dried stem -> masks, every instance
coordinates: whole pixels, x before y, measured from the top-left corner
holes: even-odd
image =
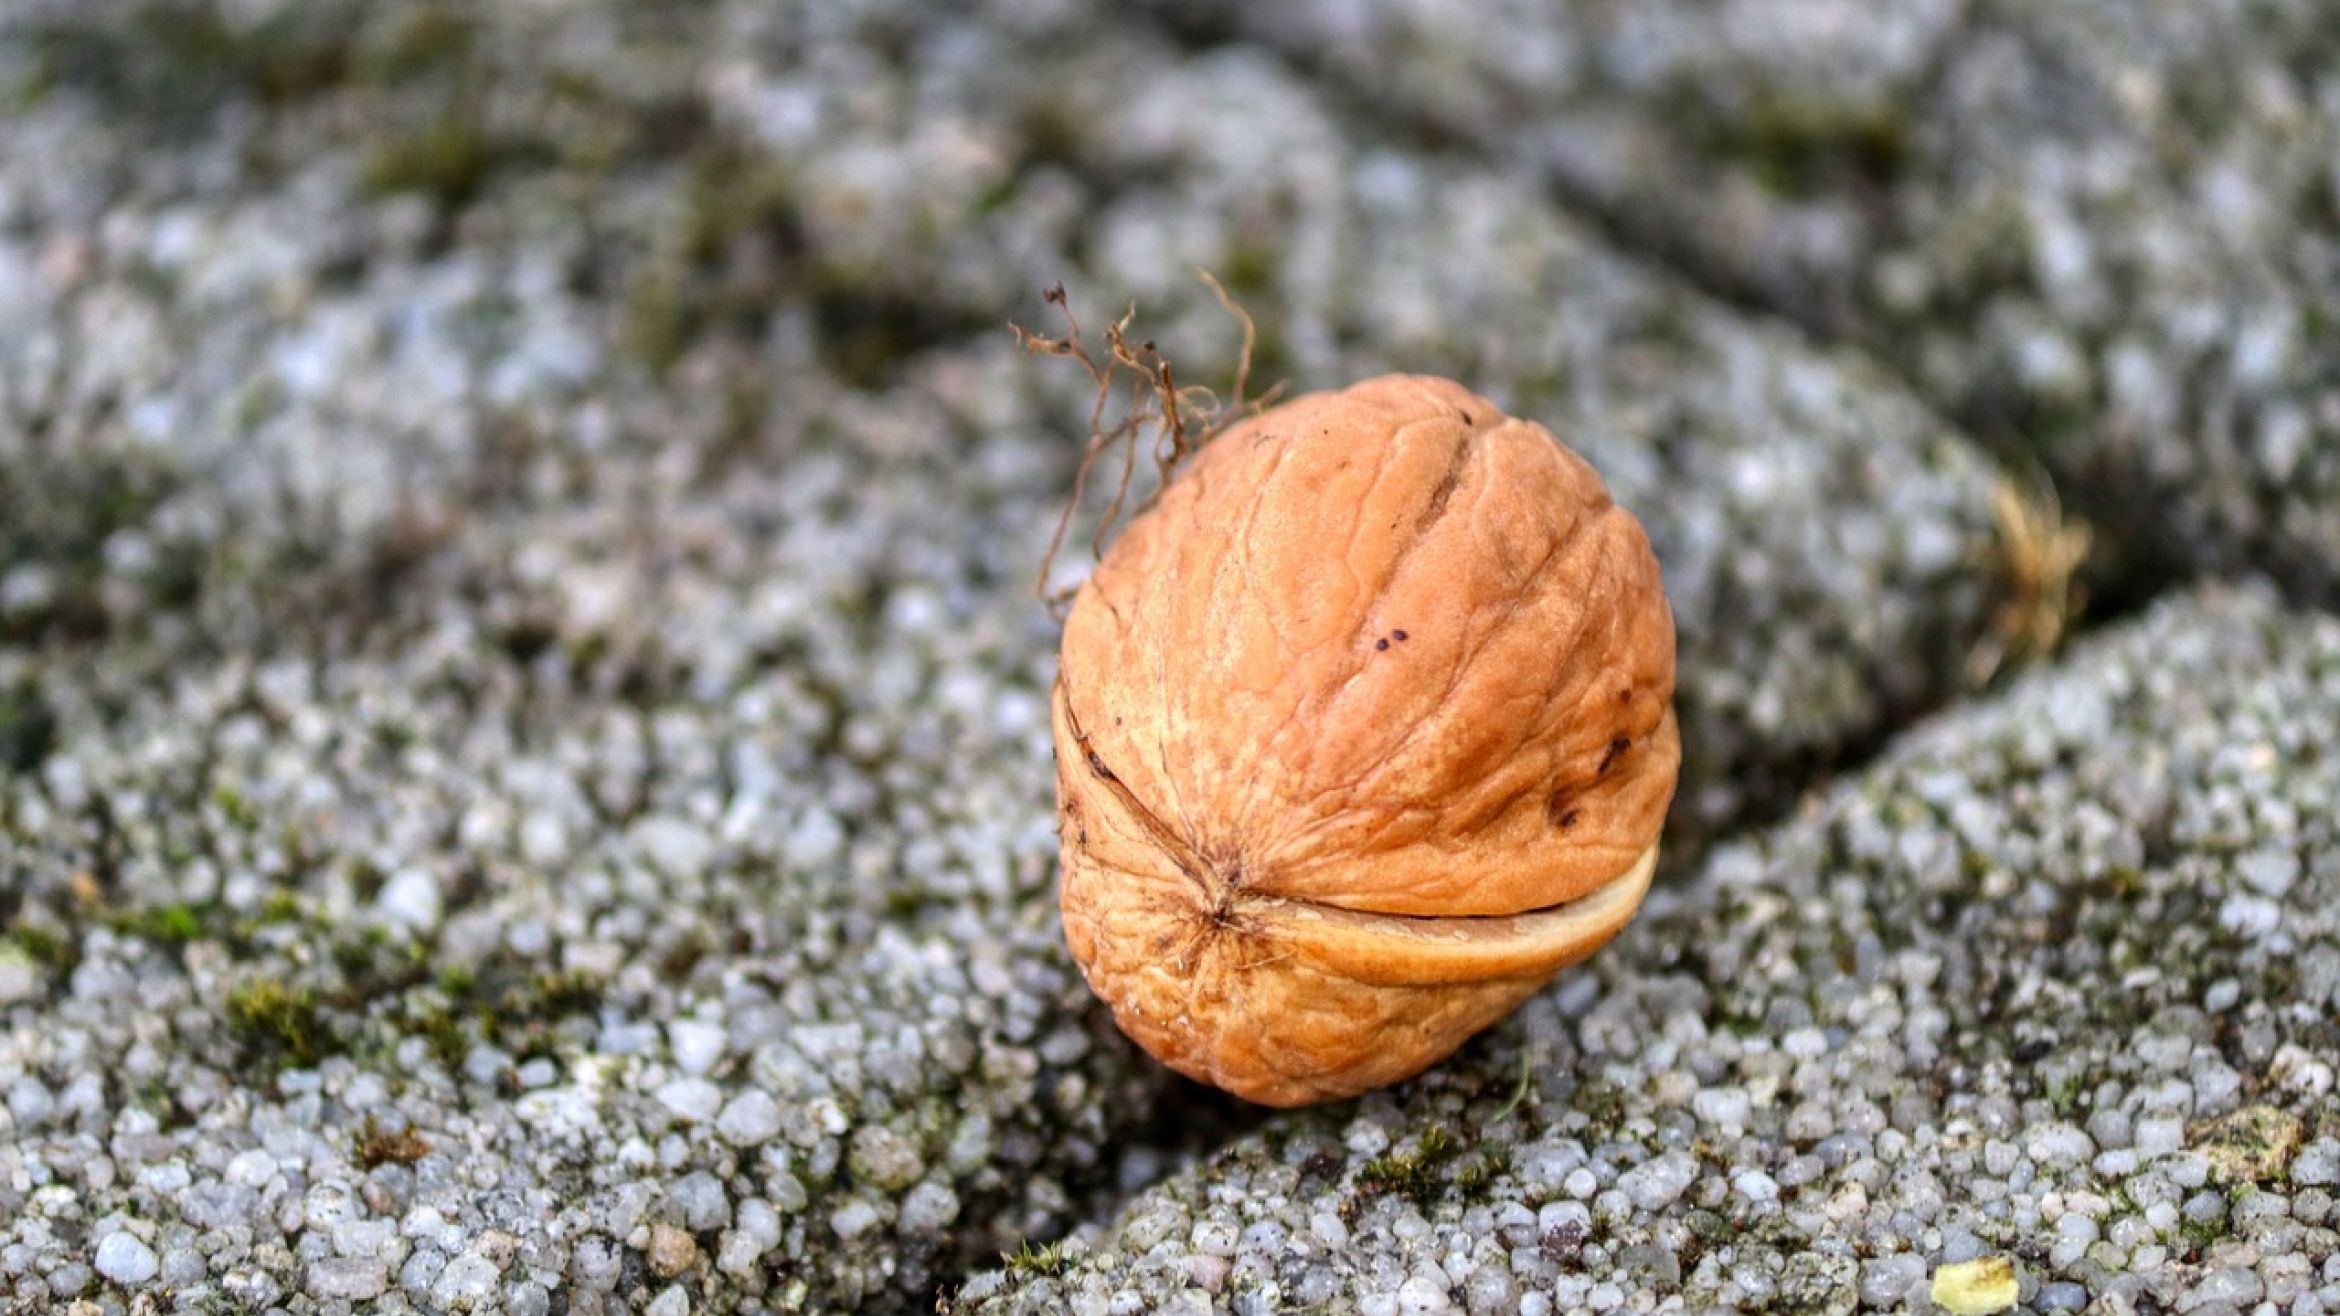
[[[1092,351],[1062,284],[1053,285],[1042,295],[1065,319],[1065,332],[1055,336],[1035,333],[1011,322],[1010,327],[1020,345],[1035,354],[1068,358],[1082,365],[1097,387],[1088,420],[1089,433],[1068,500],[1056,526],[1034,587],[1060,621],[1068,608],[1072,590],[1051,591],[1048,584],[1097,460],[1117,445],[1123,450],[1115,489],[1091,543],[1092,552],[1099,556],[1126,509],[1139,446],[1149,434],[1159,485],[1167,486],[1178,465],[1242,416],[1265,409],[1283,389],[1280,383],[1257,399],[1246,399],[1256,335],[1254,321],[1213,276],[1198,269],[1195,273],[1239,324],[1242,336],[1231,395],[1223,401],[1206,385],[1179,385],[1173,366],[1152,341],[1131,338],[1134,307],[1105,328],[1101,352]],[[1108,423],[1115,394],[1126,387],[1127,406]]]
[[[1979,687],[2005,669],[2055,652],[2085,600],[2076,578],[2089,553],[2093,535],[2087,523],[2064,515],[2052,482],[2044,471],[2034,471],[2028,482],[2004,476],[1994,491],[1993,506],[1999,534],[1999,562],[2007,591],[1990,634],[1969,658],[1967,677]]]

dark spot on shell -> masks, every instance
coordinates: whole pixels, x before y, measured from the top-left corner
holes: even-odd
[[[1376,651],[1386,651],[1390,646],[1390,642],[1388,638],[1382,638],[1376,641]]]
[[[1571,796],[1565,791],[1555,793],[1547,799],[1544,812],[1550,825],[1561,830],[1571,830],[1578,822],[1579,812],[1574,806]]]
[[[1609,742],[1596,770],[1596,775],[1606,774],[1617,759],[1630,748],[1630,739],[1623,737],[1618,737]]]
[[[1466,410],[1462,410],[1458,409],[1458,413],[1465,424],[1476,424],[1473,416]]]
[[[1620,703],[1630,703],[1633,693],[1632,688],[1628,687],[1619,689],[1617,697]]]
[[[1106,781],[1118,781],[1117,777],[1104,763],[1101,758],[1092,750],[1085,750],[1085,755],[1088,766],[1094,775]]]
[[[1393,638],[1400,642],[1406,641],[1409,637],[1408,633],[1404,630],[1400,629],[1392,632]]]

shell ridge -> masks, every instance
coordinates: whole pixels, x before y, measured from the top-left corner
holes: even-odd
[[[1071,684],[1060,674],[1058,684],[1063,691],[1065,717],[1093,779],[1101,783],[1144,832],[1165,849],[1184,871],[1193,877],[1202,865],[1198,849],[1190,836],[1183,837],[1139,798],[1136,794],[1091,747],[1091,737],[1086,733],[1074,708]]]
[[[1538,596],[1537,588],[1555,563],[1568,559],[1593,522],[1605,519],[1607,508],[1600,513],[1579,519],[1539,562],[1520,589],[1506,597],[1501,611],[1473,646],[1465,667],[1476,665],[1486,651],[1529,614]],[[1481,822],[1501,815],[1523,798],[1549,783],[1559,765],[1548,761],[1546,770],[1515,792],[1465,814],[1461,825],[1468,830]],[[1510,701],[1532,700],[1547,708],[1557,701],[1552,697],[1568,678],[1572,664],[1556,664],[1552,684],[1533,692],[1521,690]],[[1521,721],[1523,732],[1513,751],[1524,751],[1531,740],[1548,740],[1556,729],[1531,716]],[[1576,634],[1569,637],[1568,652],[1576,651],[1576,642],[1594,621],[1588,612],[1580,616]],[[1595,570],[1607,570],[1605,556]]]
[[[1307,801],[1314,816],[1276,837],[1273,848],[1281,854],[1287,847],[1300,845],[1329,826],[1369,790],[1379,787],[1393,766],[1412,748],[1435,719],[1418,719],[1365,777],[1356,781],[1329,783]],[[1436,704],[1445,706],[1490,643],[1524,610],[1545,570],[1581,538],[1588,524],[1599,517],[1580,517],[1549,547],[1521,590],[1506,598],[1502,613],[1459,653]],[[1339,806],[1328,810],[1322,807],[1325,798],[1338,792]]]
[[[1279,720],[1256,737],[1255,761],[1280,757],[1279,742],[1305,717],[1314,719],[1336,703],[1339,692],[1351,687],[1365,673],[1372,652],[1360,644],[1365,631],[1365,618],[1360,615],[1352,632],[1351,659],[1329,696],[1308,691],[1290,705]],[[1395,465],[1406,431],[1447,418],[1441,415],[1416,416],[1400,423],[1377,461],[1375,478],[1360,501],[1369,504]],[[1413,543],[1405,544],[1377,580],[1368,581],[1353,566],[1354,546],[1365,530],[1361,523],[1352,526],[1340,559],[1363,594],[1370,596],[1384,589]],[[1461,468],[1467,445],[1459,447],[1441,486]],[[1263,853],[1273,852],[1281,838],[1271,833],[1261,848]],[[1313,775],[1313,760],[1304,763],[1297,775],[1303,779]],[[1431,518],[1424,518],[1413,538],[1417,541]],[[1246,588],[1257,590],[1256,580],[1247,575]]]

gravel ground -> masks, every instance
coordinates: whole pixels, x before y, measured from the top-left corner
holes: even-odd
[[[1543,175],[1637,250],[1663,255],[1710,285],[1789,314],[1825,337],[1867,348],[1987,443],[2040,460],[2107,529],[2120,569],[2108,583],[2131,597],[2150,594],[2170,571],[2264,570],[2312,602],[2340,601],[2340,91],[2340,26],[2317,4],[2196,5],[2179,0],[2099,0],[2046,6],[1973,0],[1903,0],[1874,4],[1782,0],[1459,3],[1454,0],[1321,0],[1240,7],[1223,0],[1154,0],[1188,29],[1253,34],[1345,89],[1367,112],[1393,125],[1433,129]]]
[[[2309,1087],[2335,1060],[2301,1005],[2320,980],[2250,958],[2304,911],[2322,873],[2314,719],[2231,764],[2268,697],[2307,701],[2327,629],[2254,593],[2182,603],[1993,703],[1970,702],[2044,583],[1986,447],[1925,403],[1983,421],[1862,326],[1776,302],[1843,346],[1714,296],[1724,264],[1590,225],[1552,199],[1550,159],[1497,149],[1407,81],[1366,107],[1346,63],[1293,56],[1295,26],[1243,45],[1208,23],[1027,0],[941,21],[918,3],[449,6],[37,1],[0,12],[0,571],[0,1294],[25,1312],[930,1310],[939,1295],[1037,1308],[1192,1281],[1194,1299],[1372,1304],[1442,1301],[1505,1310],[1671,1300],[1844,1303],[1974,1250],[2016,1254],[2035,1306],[2083,1293],[2173,1302],[2216,1270],[2323,1262],[2314,1194],[2287,1198],[2280,1240],[2238,1199],[2199,1217],[2181,1156],[2101,1163],[2163,1125],[2262,1104],[2322,1135]],[[1128,301],[1179,360],[1223,368],[1235,335],[1192,267],[1216,269],[1261,321],[1260,372],[1316,388],[1387,368],[1447,372],[1562,433],[1649,524],[1680,624],[1686,772],[1668,885],[1633,938],[1433,1077],[1365,1103],[1269,1122],[1173,1079],[1118,1037],[1061,947],[1046,707],[1056,630],[1029,591],[1077,452],[1086,382],[1016,351],[1002,321],[1041,325],[1036,289],[1062,279],[1093,322]],[[2100,1194],[2109,1252],[2053,1264],[2062,1192]],[[2141,947],[2200,937],[2201,981],[2134,981]],[[2058,1120],[2095,1142],[2057,1177],[2029,1168]],[[1855,1188],[1881,1203],[1922,1170],[1935,1207],[1822,1209]],[[1772,1198],[1718,1196],[1703,1185],[1741,1163],[1773,1177]],[[1841,769],[1829,811],[1747,832]],[[1735,1290],[1725,1244],[1762,1253],[1775,1287]],[[2319,542],[2312,528],[2269,551],[2289,584]],[[2180,653],[2169,690],[2133,675],[2154,642]],[[2241,814],[2217,768],[2285,802]],[[1925,352],[1961,350],[1972,324],[1939,318]],[[1922,777],[1924,807],[1858,802]],[[1891,44],[1892,15],[1842,37]],[[1604,112],[1657,122],[1621,89]]]
[[[2323,1311],[2340,1304],[2340,1123],[2334,1120],[2333,994],[2340,989],[2340,844],[2329,804],[2340,785],[2340,623],[2283,610],[2261,591],[2178,597],[2089,643],[2060,666],[1914,730],[1796,819],[1719,848],[1695,878],[1659,892],[1618,944],[1433,1074],[1346,1106],[1278,1116],[1042,1255],[1024,1255],[961,1290],[964,1311],[1645,1311],[1664,1306],[1784,1311],[1923,1306],[1938,1265],[2005,1256],[2032,1310]]]

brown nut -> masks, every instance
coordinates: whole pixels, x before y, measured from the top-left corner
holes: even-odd
[[[1068,614],[1054,699],[1065,928],[1071,951],[1126,1033],[1171,1067],[1259,1103],[1293,1105],[1353,1095],[1421,1072],[1616,934],[1635,912],[1649,879],[1680,756],[1673,711],[1674,633],[1657,566],[1638,521],[1612,503],[1597,474],[1547,432],[1440,378],[1389,376],[1280,404],[1214,439],[1112,546]]]

